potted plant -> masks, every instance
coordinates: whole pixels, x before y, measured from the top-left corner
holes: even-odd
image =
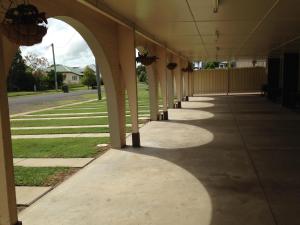
[[[167,68],[170,70],[174,70],[177,66],[177,63],[176,63],[171,62],[167,64]]]
[[[148,66],[157,61],[158,57],[154,56],[150,56],[149,57],[148,52],[143,52],[145,53],[138,53],[138,57],[136,57],[136,62],[140,63],[145,66]]]

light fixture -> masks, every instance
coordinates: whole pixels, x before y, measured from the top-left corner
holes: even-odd
[[[219,2],[219,0],[213,0],[213,12],[216,13],[218,12]]]

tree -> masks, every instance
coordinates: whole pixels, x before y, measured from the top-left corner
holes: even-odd
[[[49,63],[47,59],[44,57],[39,57],[35,54],[33,53],[29,53],[29,54],[25,56],[25,63],[30,67],[31,67],[33,72],[40,71],[44,71],[49,67]]]
[[[34,82],[37,90],[43,90],[48,89],[49,84],[46,84],[46,79],[47,81],[45,70],[49,67],[49,63],[47,59],[44,57],[39,57],[35,54],[33,53],[29,53],[29,54],[25,56],[25,61],[26,65],[30,67],[31,69],[32,74],[34,78]]]
[[[141,82],[148,83],[148,79],[146,69],[146,67],[142,65],[139,65],[136,70],[137,71],[137,75],[139,82]]]
[[[55,89],[55,74],[54,70],[51,70],[51,71],[47,73],[47,78],[45,82],[47,83],[48,89]],[[56,75],[57,75],[57,79],[58,87],[61,87],[63,83],[63,74],[59,72],[57,72]]]
[[[32,91],[34,86],[34,79],[31,73],[29,68],[27,67],[23,58],[21,54],[21,50],[19,49],[18,49],[12,63],[11,68],[10,68],[8,77],[7,82],[8,91]]]
[[[84,86],[85,84],[88,88],[91,87],[97,86],[97,82],[95,73],[91,68],[87,66],[87,68],[86,66],[83,73],[84,75],[81,81]]]
[[[214,69],[219,67],[219,62],[214,61],[212,62],[207,62],[204,69]]]

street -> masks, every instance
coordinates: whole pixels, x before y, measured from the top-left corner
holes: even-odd
[[[10,113],[11,115],[24,112],[41,109],[41,108],[59,106],[57,105],[66,104],[73,100],[87,100],[86,94],[95,94],[95,98],[97,98],[96,93],[97,95],[97,90],[79,90],[81,91],[76,91],[68,93],[46,94],[35,95],[27,96],[13,97],[9,97],[9,107]]]

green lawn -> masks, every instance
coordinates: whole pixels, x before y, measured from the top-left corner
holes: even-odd
[[[100,153],[101,149],[97,147],[98,144],[109,143],[109,138],[65,138],[61,139],[44,139],[40,140],[32,139],[18,139],[12,141],[13,147],[13,154],[15,158],[84,158],[93,157]]]
[[[96,147],[99,144],[109,143],[109,138],[58,138],[54,139],[12,139],[13,149],[13,154],[15,158],[81,158],[94,157],[106,150]],[[15,167],[15,175],[16,185],[35,186],[41,186],[54,185],[64,179],[64,177],[74,172],[74,169],[68,168],[37,168]],[[108,124],[108,117],[102,118],[71,119],[55,120],[40,120],[18,121],[11,121],[11,127],[68,126],[93,125],[104,125]],[[57,109],[43,111],[30,114],[32,116],[19,117],[14,118],[35,118],[34,115],[47,114],[52,114],[69,113],[71,117],[90,116],[96,115],[72,115],[72,113],[84,113],[89,112],[93,113],[102,112],[107,112],[106,99],[99,101],[93,101],[71,106],[62,107]],[[109,128],[70,128],[66,129],[11,130],[13,135],[20,135],[25,134],[29,135],[40,134],[57,134],[98,133],[109,132]],[[147,85],[138,84],[139,104],[138,109],[148,111],[140,113],[140,115],[149,114],[149,105]],[[87,94],[81,99],[96,99],[96,94]],[[131,123],[131,119],[128,115],[126,118],[126,123]],[[44,117],[68,117],[66,116],[60,116],[50,115]],[[126,99],[126,110],[129,111],[129,105]],[[73,89],[80,90],[85,87],[73,87]],[[130,132],[131,128],[126,126],[126,132]],[[140,123],[144,123],[146,120],[140,120]],[[79,102],[75,98],[72,102]]]
[[[99,125],[108,124],[108,118],[89,118],[87,119],[76,119],[56,120],[46,120],[42,121],[36,120],[37,121],[32,120],[26,121],[12,121],[11,124],[12,127],[30,127],[49,126],[70,126],[75,125],[73,126],[80,125]]]
[[[18,186],[52,186],[61,181],[63,176],[64,177],[72,173],[73,169],[69,168],[61,167],[50,168],[46,167],[41,168],[29,167],[20,167],[18,166],[14,168],[15,178],[15,184]]]

